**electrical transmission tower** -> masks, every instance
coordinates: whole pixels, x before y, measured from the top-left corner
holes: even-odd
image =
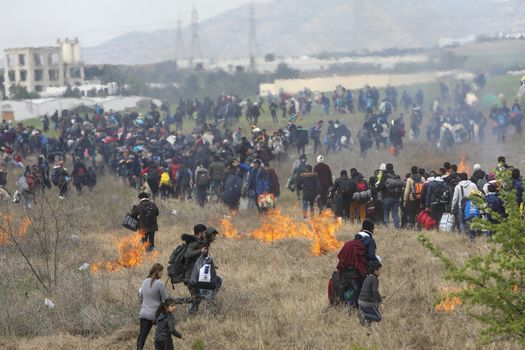
[[[191,36],[190,59],[190,67],[193,67],[194,63],[194,59],[201,56],[201,52],[199,38],[199,32],[198,15],[197,11],[194,6],[191,15]]]
[[[175,47],[175,60],[179,60],[183,58],[184,50],[183,36],[182,27],[182,23],[179,15],[179,17],[177,21],[176,38]]]
[[[256,55],[257,49],[256,30],[255,7],[252,1],[249,7],[249,48],[250,66],[250,70],[255,71],[256,67]]]

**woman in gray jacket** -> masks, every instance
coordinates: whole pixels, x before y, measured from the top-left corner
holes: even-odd
[[[167,299],[165,287],[161,280],[164,268],[162,264],[156,263],[151,268],[147,278],[143,282],[139,292],[142,303],[140,313],[140,330],[137,342],[137,350],[142,350],[146,341],[148,335],[154,323],[157,311],[162,302]]]

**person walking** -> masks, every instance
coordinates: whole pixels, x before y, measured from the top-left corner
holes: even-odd
[[[383,202],[383,223],[388,226],[389,222],[390,213],[393,218],[395,228],[400,229],[399,211],[400,205],[400,201],[405,189],[405,183],[399,176],[395,174],[393,164],[389,163],[386,165],[386,169],[382,177],[377,189],[382,192]]]
[[[314,218],[314,213],[315,201],[319,199],[320,195],[321,187],[318,174],[312,170],[311,165],[307,165],[305,170],[299,177],[297,185],[297,190],[302,191],[303,197],[303,219],[306,221],[308,217],[308,206],[310,209],[311,217]]]
[[[317,163],[314,168],[314,172],[318,175],[320,183],[321,188],[319,201],[318,202],[320,211],[322,211],[326,208],[327,204],[329,189],[333,186],[332,173],[330,167],[326,164],[323,156],[319,155],[317,158]]]
[[[423,190],[423,186],[425,182],[425,178],[419,174],[417,166],[412,166],[410,175],[407,179],[403,197],[403,207],[404,205],[407,220],[407,224],[411,227],[416,227],[416,218],[419,213],[421,209],[421,204]]]
[[[149,242],[148,251],[154,250],[154,243],[155,233],[158,229],[157,217],[159,216],[159,210],[157,206],[149,198],[149,194],[143,192],[138,195],[139,200],[139,204],[133,206],[131,212],[131,216],[139,220],[139,229],[143,235],[142,242]]]
[[[140,329],[137,341],[137,350],[141,350],[144,349],[144,345],[156,318],[156,312],[163,301],[167,299],[165,287],[161,280],[163,274],[164,268],[160,263],[156,263],[152,267],[147,277],[143,282],[141,287],[139,290],[139,295],[141,300],[140,321]]]
[[[173,315],[176,310],[176,301],[172,298],[166,298],[159,307],[156,313],[155,322],[156,327],[154,340],[155,350],[174,350],[172,335],[180,339],[182,338],[182,334],[175,329],[175,320]]]

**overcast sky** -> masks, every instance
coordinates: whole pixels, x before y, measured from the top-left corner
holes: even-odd
[[[175,28],[177,19],[180,15],[183,26],[189,25],[192,6],[195,6],[199,14],[199,20],[203,20],[217,14],[250,2],[250,0],[26,0],[14,1],[0,0],[1,25],[0,36],[0,50],[8,47],[41,46],[53,45],[57,38],[78,37],[82,46],[92,46],[119,35],[131,31],[152,31],[158,29]]]

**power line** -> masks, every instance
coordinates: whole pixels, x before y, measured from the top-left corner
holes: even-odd
[[[249,8],[249,49],[250,65],[250,69],[255,72],[256,66],[256,62],[255,60],[257,48],[256,33],[256,29],[255,8],[253,2],[251,2]]]
[[[179,15],[179,17],[177,21],[176,40],[175,45],[175,59],[182,59],[183,57],[184,49],[183,36],[182,27],[182,23]]]
[[[195,7],[193,7],[191,15],[191,32],[190,55],[190,67],[193,67],[195,57],[200,57],[202,56],[199,39],[199,32],[198,13]]]

